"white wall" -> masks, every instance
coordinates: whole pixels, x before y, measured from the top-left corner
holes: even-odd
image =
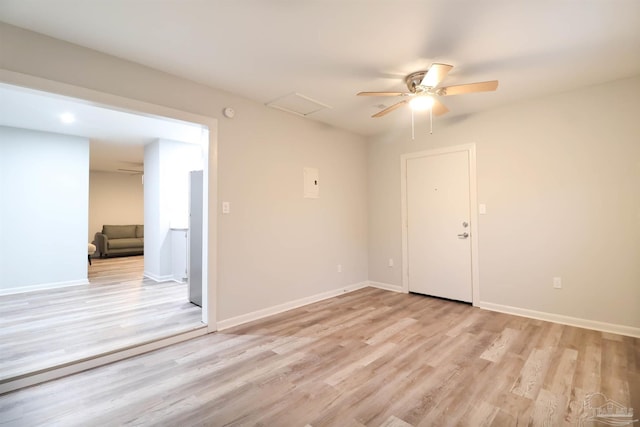
[[[455,121],[436,120],[433,136],[423,128],[416,130],[416,141],[410,141],[410,129],[372,139],[369,149],[369,280],[401,286],[401,267],[387,268],[388,258],[401,259],[400,154],[466,143],[477,143],[478,201],[487,205],[487,214],[479,217],[480,298],[482,302],[638,328],[640,324],[640,142],[640,77],[525,102]],[[563,290],[552,289],[553,276],[562,276]]]
[[[160,139],[145,146],[144,156],[145,172],[144,201],[146,209],[144,217],[145,231],[145,256],[144,275],[155,280],[169,280],[173,278],[173,265],[170,227],[188,227],[189,199],[189,171],[202,169],[202,148],[198,145]]]
[[[251,311],[358,283],[367,279],[366,146],[360,137],[322,125],[263,108],[241,110],[234,123],[222,122],[220,133],[220,184],[219,201],[231,201],[231,214],[219,216],[220,271],[219,310],[224,318],[243,313],[224,301],[243,301],[243,306]],[[310,167],[319,169],[320,195],[318,199],[303,199],[303,167]],[[225,144],[229,127],[233,126],[234,142]],[[342,264],[343,272],[337,274],[337,264]]]
[[[88,176],[89,170],[89,145],[87,139],[43,132],[4,127],[0,127],[0,293],[13,293],[27,290],[87,283]]]
[[[125,225],[130,224],[144,224],[144,200],[142,179],[140,175],[99,171],[91,171],[89,175],[89,228],[88,233],[89,241],[94,240],[95,233],[101,232],[103,224]]]

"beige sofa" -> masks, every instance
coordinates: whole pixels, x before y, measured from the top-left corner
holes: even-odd
[[[103,225],[102,232],[95,235],[95,241],[100,257],[105,257],[115,255],[135,255],[144,253],[144,225]]]

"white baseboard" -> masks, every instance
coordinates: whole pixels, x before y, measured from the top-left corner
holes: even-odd
[[[404,292],[402,288],[402,286],[395,285],[379,282],[370,281],[368,282],[369,286],[385,290],[402,293]]]
[[[242,315],[218,321],[217,326],[218,331],[226,329],[246,323],[257,320],[276,314],[316,302],[334,297],[345,293],[350,292],[367,287],[369,283],[365,281],[344,287],[303,298],[252,312]]]
[[[480,302],[477,306],[483,309],[530,318],[589,329],[640,338],[640,328],[585,319],[538,311],[486,302]]]
[[[160,282],[175,281],[173,276],[172,274],[160,276],[153,273],[152,273],[145,271],[144,273],[143,271],[143,276],[152,280],[156,282]]]
[[[8,288],[0,289],[0,295],[6,295],[23,293],[44,290],[48,289],[52,289],[75,286],[88,285],[89,283],[88,278],[83,279],[70,281],[45,283],[25,286]]]

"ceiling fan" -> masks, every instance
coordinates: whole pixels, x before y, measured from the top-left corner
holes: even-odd
[[[124,173],[128,173],[133,176],[134,175],[142,175],[144,174],[143,167],[144,162],[127,161],[121,160],[120,163],[123,163],[135,167],[135,169],[131,168],[117,168],[117,171],[120,172]]]
[[[410,74],[405,78],[405,82],[408,88],[408,92],[359,92],[357,96],[391,96],[406,97],[406,99],[385,108],[372,116],[374,119],[385,115],[397,109],[405,104],[410,104],[412,110],[425,110],[430,109],[432,114],[439,116],[444,114],[449,111],[447,107],[439,101],[438,97],[443,96],[448,96],[478,92],[495,91],[498,86],[498,80],[441,87],[438,86],[454,66],[450,65],[435,63],[426,71],[418,71]]]
[[[130,173],[130,175],[142,175],[145,173],[141,170],[128,169],[118,168],[117,171],[125,173]]]

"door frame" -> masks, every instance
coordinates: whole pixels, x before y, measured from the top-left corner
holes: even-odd
[[[402,255],[402,292],[409,293],[408,235],[407,161],[410,159],[433,156],[458,152],[465,152],[468,154],[469,166],[469,188],[470,224],[469,228],[470,232],[472,297],[472,302],[473,306],[477,306],[480,301],[479,260],[478,212],[477,195],[476,147],[475,143],[460,145],[428,150],[417,152],[402,154],[400,159],[401,177],[401,199]]]
[[[53,97],[71,98],[77,102],[90,104],[109,109],[118,110],[134,114],[168,120],[184,121],[202,126],[208,133],[203,134],[202,146],[203,150],[203,251],[202,264],[203,296],[202,321],[206,324],[205,333],[217,332],[217,209],[217,202],[218,160],[218,150],[217,119],[173,108],[69,84],[0,68],[0,83],[48,93]]]
[[[200,328],[173,335],[150,342],[138,344],[96,357],[78,361],[64,366],[18,378],[0,385],[0,394],[80,372],[184,341],[213,332],[217,331],[217,212],[218,148],[217,119],[173,108],[82,87],[0,68],[0,83],[49,93],[53,97],[73,98],[75,101],[88,103],[102,107],[128,112],[133,114],[153,116],[169,120],[184,121],[197,124],[208,130],[208,135],[203,142],[204,169],[203,174],[203,280],[203,297],[202,318],[206,325]]]

